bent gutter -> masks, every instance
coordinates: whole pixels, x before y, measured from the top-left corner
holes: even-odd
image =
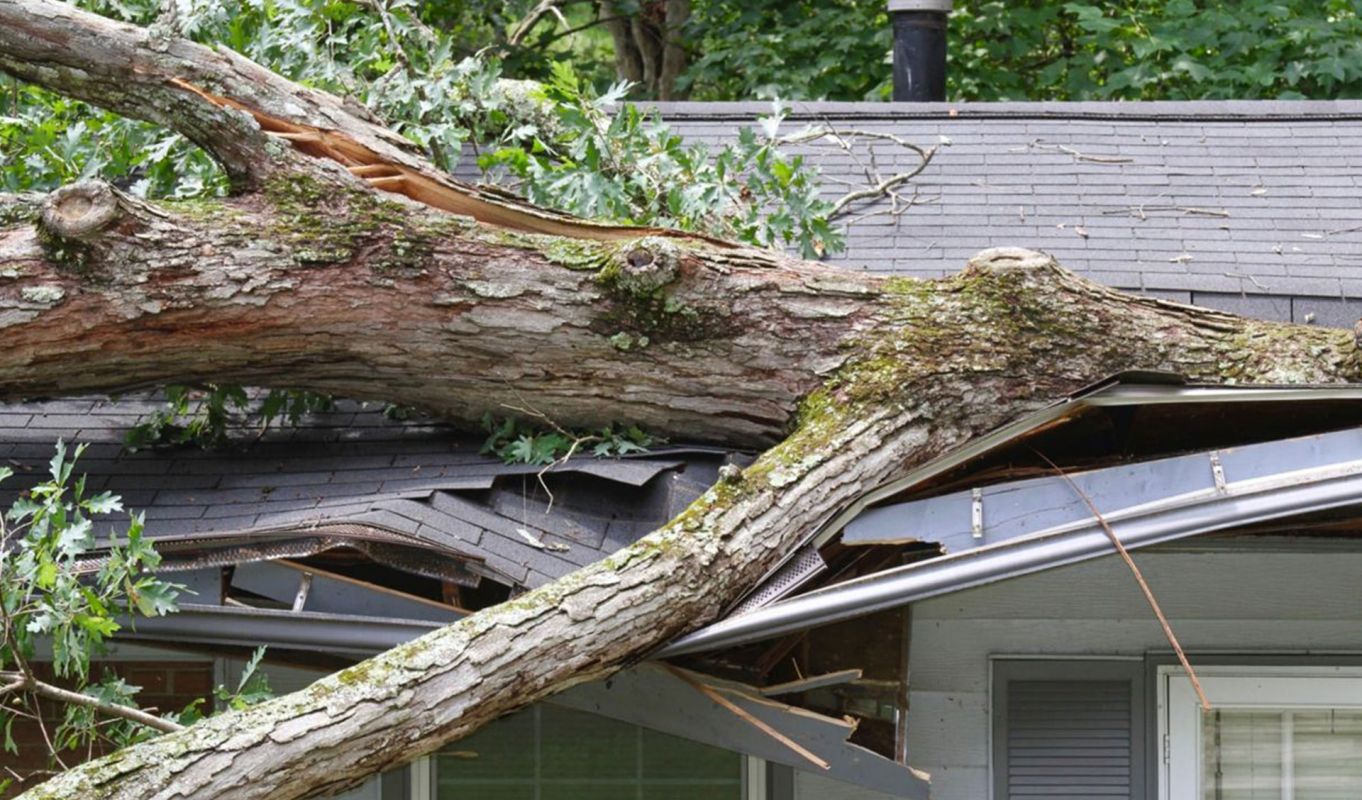
[[[751,643],[796,631],[853,618],[940,595],[1114,554],[1110,539],[1095,518],[1061,526],[1013,540],[952,555],[941,556],[828,587],[719,622],[681,638],[652,655],[656,658],[665,658]],[[1221,490],[1201,490],[1102,515],[1128,550],[1229,528],[1351,505],[1362,500],[1362,459],[1229,483]]]

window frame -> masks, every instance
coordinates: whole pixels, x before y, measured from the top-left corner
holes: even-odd
[[[1362,666],[1343,664],[1302,664],[1297,666],[1281,665],[1193,666],[1212,706],[1231,709],[1332,708],[1362,709]],[[1189,678],[1179,666],[1163,664],[1155,668],[1157,738],[1162,756],[1156,759],[1158,800],[1199,800],[1203,753],[1199,704]]]

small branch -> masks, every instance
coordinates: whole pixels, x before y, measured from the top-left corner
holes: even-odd
[[[1095,163],[1116,165],[1130,163],[1134,163],[1134,159],[1129,157],[1094,155],[1086,154],[1075,149],[1064,145],[1043,143],[1043,140],[1037,139],[1027,144],[1025,148],[1014,148],[1020,152],[1030,148],[1053,150],[1070,155],[1076,161],[1083,161]]]
[[[556,498],[548,486],[544,476],[553,468],[567,463],[582,445],[600,440],[600,436],[578,436],[563,427],[546,414],[527,403],[516,389],[508,386],[526,406],[522,407],[503,403],[503,407],[529,417],[538,419],[561,435],[571,440],[569,448],[563,456],[550,462],[537,472],[536,476],[538,481],[548,498],[545,514],[551,512]]]
[[[555,33],[540,42],[540,46],[547,46],[559,40],[600,25],[620,21],[628,18],[623,16],[598,16],[590,21],[575,27],[572,27]]]
[[[1112,543],[1117,552],[1131,572],[1159,622],[1168,641],[1175,652],[1197,695],[1203,710],[1210,711],[1211,705],[1195,672],[1151,589],[1123,543],[1114,531],[1091,499],[1077,484],[1072,478],[1050,459],[1042,453],[1033,449],[1033,452],[1049,465],[1070,487],[1087,506]]]
[[[1143,220],[1147,218],[1146,212],[1165,211],[1173,211],[1192,216],[1206,216],[1222,218],[1230,218],[1230,214],[1227,210],[1175,205],[1150,205],[1143,204],[1119,209],[1110,209],[1102,211],[1102,215],[1128,215]]]
[[[374,0],[369,4],[379,16],[398,61],[407,69],[411,70],[411,62],[397,34],[387,7],[387,0]]]
[[[24,680],[23,689],[41,697],[68,704],[92,709],[107,716],[122,718],[166,733],[171,733],[183,730],[185,726],[156,716],[136,708],[108,703],[92,696],[64,689],[31,677]]]
[[[869,212],[852,219],[853,223],[885,212],[897,217],[913,206],[921,204],[915,191],[912,198],[905,200],[897,193],[899,189],[922,173],[930,164],[938,150],[938,146],[922,146],[894,134],[856,129],[841,129],[828,125],[776,138],[773,144],[782,145],[810,144],[822,139],[830,139],[860,166],[865,175],[866,185],[848,192],[833,202],[828,218],[832,220],[849,214],[852,206],[858,202],[888,198],[893,206],[889,210]],[[888,142],[914,152],[919,158],[919,163],[912,169],[886,176],[880,172],[873,144],[867,148],[868,163],[860,158],[855,147],[857,140],[866,140]]]
[[[558,7],[562,0],[543,0],[514,28],[507,41],[510,46],[519,46],[526,35],[546,16],[551,15],[556,16],[560,23],[566,28],[570,28],[570,24]]]

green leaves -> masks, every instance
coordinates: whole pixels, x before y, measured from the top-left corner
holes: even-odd
[[[1309,3],[1304,0],[1178,0],[1052,3],[1030,0],[1026,2],[990,2],[959,4],[951,17],[949,89],[952,98],[980,100],[1189,99],[1330,98],[1362,96],[1362,27],[1356,3],[1339,0]]]
[[[142,535],[142,517],[130,517],[127,544],[121,547],[112,539],[95,557],[95,517],[122,510],[120,498],[105,492],[86,498],[84,477],[73,477],[84,446],[70,450],[59,442],[49,463],[49,478],[31,487],[5,514],[6,525],[0,527],[0,608],[0,669],[24,669],[37,651],[40,638],[50,644],[52,668],[57,677],[88,684],[91,661],[102,653],[106,641],[121,629],[120,617],[161,615],[175,611],[180,586],[160,580],[150,572],[161,560]],[[54,739],[63,747],[77,747],[95,739],[113,737],[121,743],[146,734],[145,729],[126,723],[97,719],[91,710],[69,705]],[[129,704],[136,688],[108,676],[100,683],[86,685],[84,692],[112,703]],[[14,711],[0,705],[0,725],[10,725]],[[13,477],[8,469],[0,479]]]
[[[567,66],[557,66],[540,99],[553,122],[527,137],[506,136],[480,158],[479,164],[490,177],[505,172],[520,180],[520,189],[532,202],[588,217],[696,231],[771,248],[797,247],[806,257],[817,257],[845,246],[841,232],[828,223],[832,205],[820,196],[816,171],[781,151],[778,135],[784,118],[784,106],[776,102],[770,115],[761,119],[763,135],[743,128],[736,141],[713,152],[700,145],[686,145],[659,117],[644,113],[634,106],[622,106],[610,114],[607,107],[628,88],[620,83],[599,97],[583,86]]]
[[[645,452],[660,441],[636,426],[609,425],[593,431],[580,431],[546,430],[515,418],[497,419],[488,414],[483,417],[483,427],[489,434],[481,449],[481,454],[494,454],[508,464],[548,466],[570,454],[588,453],[596,457],[612,457]]]
[[[250,397],[240,386],[209,384],[203,389],[174,385],[166,387],[166,403],[164,407],[142,419],[125,434],[124,445],[131,452],[151,447],[189,445],[210,449],[226,444],[232,424],[257,426],[260,434],[279,419],[295,425],[305,414],[329,410],[335,404],[330,396],[305,391],[276,389],[267,391],[257,398]]]
[[[221,703],[232,710],[240,710],[272,698],[273,693],[269,686],[266,675],[258,669],[266,651],[263,645],[254,650],[249,660],[245,663],[236,688],[230,692],[220,684],[215,690],[214,694]]]

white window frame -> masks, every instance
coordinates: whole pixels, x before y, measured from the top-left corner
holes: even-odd
[[[1198,678],[1213,708],[1232,709],[1281,709],[1362,708],[1362,667],[1333,666],[1325,667],[1204,667],[1196,669]],[[1160,666],[1157,673],[1157,710],[1159,751],[1159,800],[1200,800],[1200,782],[1203,754],[1200,706],[1190,680],[1179,666]]]

